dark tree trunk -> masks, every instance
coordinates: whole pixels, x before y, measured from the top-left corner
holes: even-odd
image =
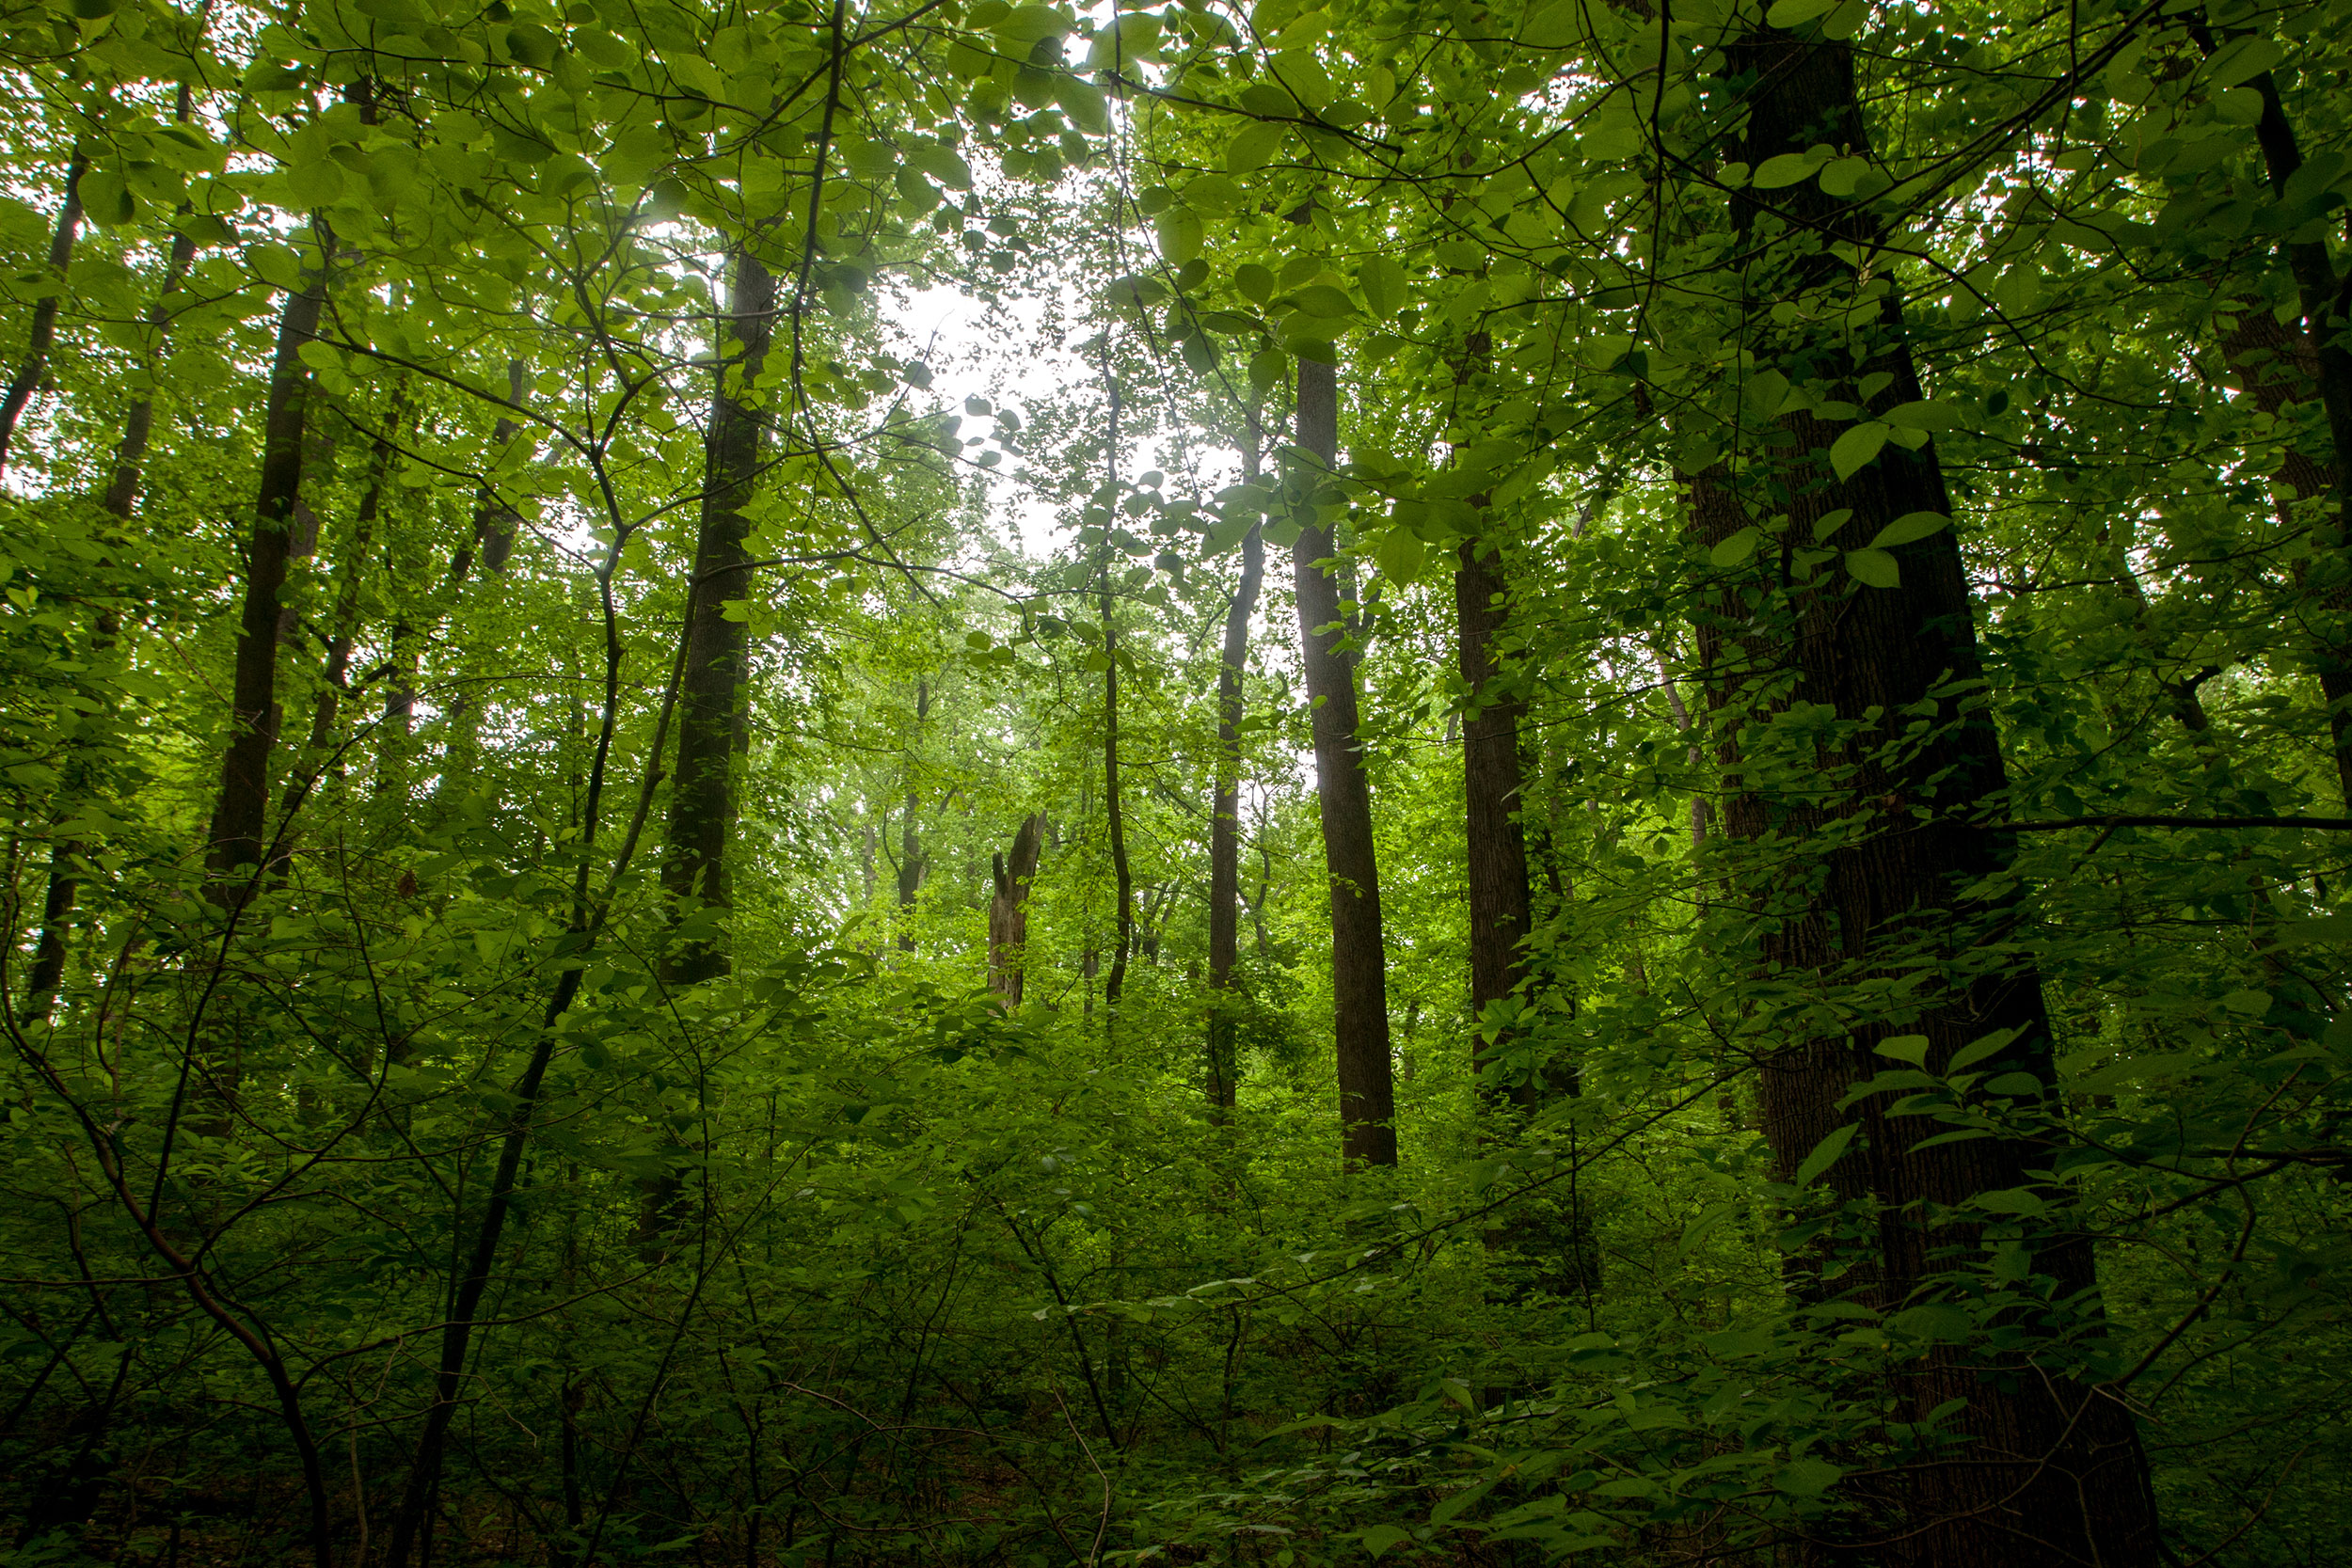
[[[2052,1159],[2047,1148],[2000,1137],[1936,1144],[1931,1118],[1888,1118],[1886,1094],[1846,1107],[1849,1091],[1886,1064],[1872,1049],[1891,1036],[1925,1036],[1927,1070],[1940,1071],[1961,1047],[2005,1030],[2014,1035],[1977,1069],[2054,1075],[2038,974],[1979,945],[2006,927],[2009,911],[1966,900],[1960,890],[2004,869],[2007,841],[1978,824],[2006,786],[1990,719],[1956,705],[1980,671],[1961,554],[1948,530],[1897,548],[1899,587],[1851,583],[1834,561],[1809,579],[1797,575],[1792,551],[1834,510],[1851,509],[1826,542],[1855,549],[1899,516],[1951,510],[1935,451],[1892,446],[1843,483],[1815,455],[1706,469],[1692,483],[1697,535],[1710,546],[1764,517],[1786,513],[1788,529],[1699,620],[1709,702],[1726,720],[1724,830],[1735,840],[1835,838],[1806,869],[1779,857],[1740,871],[1740,889],[1761,918],[1763,963],[1843,987],[1867,976],[1909,977],[1910,1010],[1836,1034],[1789,1039],[1757,1062],[1762,1127],[1785,1172],[1849,1121],[1861,1132],[1824,1180],[1837,1198],[1870,1203],[1881,1217],[1874,1238],[1836,1287],[1891,1311],[1948,1265],[1944,1249],[1975,1247],[1974,1231],[1936,1214],[1989,1191],[2024,1185]],[[1870,1548],[1891,1568],[2037,1568],[2090,1561],[2128,1568],[2158,1560],[2152,1497],[2132,1416],[2121,1401],[2020,1355],[1965,1358],[1945,1350],[1906,1364],[1895,1376],[1903,1419],[1917,1420],[1948,1400],[1965,1406],[1947,1425],[1969,1438],[1963,1452],[1922,1458],[1873,1497],[1900,1522]],[[1866,145],[1848,45],[1768,29],[1735,46],[1728,75],[1755,82],[1742,156],[1751,164],[1819,143]],[[1872,245],[1882,238],[1865,212],[1807,188],[1733,199],[1753,287],[1792,289],[1830,282],[1843,266],[1830,242]],[[1897,306],[1890,297],[1862,373],[1892,377],[1866,405],[1875,411],[1922,396]],[[2057,1300],[2087,1301],[2095,1288],[2093,1256],[2081,1236],[2045,1237],[2035,1267],[2057,1279]],[[1797,325],[1759,342],[1759,365],[1782,364],[1793,377],[1846,363]],[[1837,743],[1793,737],[1771,720],[1795,704],[1819,705],[1855,728]],[[1796,452],[1820,454],[1846,429],[1803,413],[1779,420]],[[1925,737],[1905,729],[1923,710],[1946,726]]]
[[[728,846],[739,807],[733,763],[747,728],[748,624],[726,616],[727,606],[747,599],[751,587],[747,508],[753,495],[762,455],[764,418],[753,388],[771,343],[776,287],[767,269],[745,250],[732,258],[729,308],[707,439],[706,478],[693,575],[689,594],[687,644],[680,687],[678,747],[663,872],[664,886],[682,907],[696,903],[722,911],[732,905]],[[679,943],[665,964],[672,983],[691,983],[726,974],[730,962],[722,942],[707,939]]]
[[[1301,531],[1294,546],[1295,578],[1331,911],[1336,1059],[1344,1163],[1351,1167],[1397,1164],[1390,1025],[1386,1006],[1384,947],[1368,780],[1359,743],[1359,696],[1354,655],[1345,650],[1342,606],[1333,575],[1323,564],[1336,553],[1332,538],[1315,515],[1311,496],[1299,512]],[[1337,389],[1333,367],[1303,358],[1298,362],[1296,443],[1328,469],[1337,463]]]
[[[1228,1118],[1236,1102],[1238,1077],[1233,972],[1237,964],[1240,912],[1239,857],[1240,726],[1245,717],[1243,687],[1251,621],[1264,573],[1263,529],[1254,523],[1243,538],[1240,579],[1225,621],[1217,691],[1218,740],[1211,818],[1208,982],[1211,994],[1207,1046],[1207,1100],[1213,1117]],[[1244,451],[1245,478],[1254,482],[1259,476],[1262,434],[1255,410],[1249,416]]]
[[[900,851],[896,879],[896,893],[900,923],[897,944],[901,952],[912,954],[917,950],[914,924],[916,901],[927,874],[916,814],[920,799],[914,785],[914,758],[908,761],[909,784],[904,799],[900,835]],[[917,681],[916,736],[928,716],[930,698],[927,681]]]
[[[2335,515],[2322,526],[2321,550],[2340,560],[2352,556],[2352,347],[2342,337],[2352,309],[2352,271],[2339,277],[2324,238],[2289,241],[2281,248],[2296,285],[2303,321],[2295,329],[2280,325],[2266,305],[2252,306],[2241,314],[2237,334],[2224,348],[2262,411],[2276,414],[2285,404],[2317,395],[2326,417],[2335,460],[2325,464],[2290,448],[2278,476],[2303,497],[2325,496]],[[2311,597],[2312,651],[2328,712],[2341,796],[2352,810],[2352,593],[2342,588]],[[2247,84],[2260,93],[2264,110],[2255,131],[2273,192],[2280,192],[2305,162],[2271,73],[2265,71]],[[2191,31],[2207,54],[2218,43],[2200,23]],[[2246,363],[2246,354],[2266,348],[2272,356],[2260,366]]]
[[[230,731],[208,837],[208,867],[221,881],[221,897],[233,904],[245,897],[227,879],[241,866],[259,866],[263,855],[272,759],[279,730],[277,661],[284,585],[305,458],[304,434],[310,379],[298,351],[317,334],[333,243],[321,225],[317,233],[318,256],[307,283],[283,300],[268,391],[262,466],[248,550],[231,698]]]
[[[342,694],[346,690],[358,628],[361,586],[370,562],[377,519],[393,461],[398,431],[406,415],[405,386],[390,398],[386,425],[373,443],[368,482],[354,517],[353,531],[337,569],[336,594],[321,687],[315,698],[309,739],[310,749],[322,752],[332,744]]]
[[[1021,1005],[1025,988],[1026,904],[1041,857],[1044,827],[1043,814],[1033,814],[1024,819],[1013,839],[1009,854],[998,853],[993,858],[993,884],[989,909],[989,988],[1014,1008]]]
[[[0,473],[5,473],[17,426],[48,367],[62,294],[55,286],[34,304],[26,347],[0,402]],[[61,282],[71,263],[83,215],[78,188],[87,163],[78,147],[70,159],[61,206],[46,260],[55,284]]]
[[[1098,603],[1105,659],[1104,673],[1104,752],[1107,838],[1114,876],[1116,933],[1114,949],[1104,992],[1106,1011],[1116,1007],[1121,996],[1135,937],[1135,910],[1132,870],[1126,845],[1119,751],[1119,648],[1111,579],[1112,549],[1106,541],[1103,547]],[[1112,502],[1116,503],[1120,407],[1118,384],[1110,371],[1107,333],[1104,340],[1108,438],[1105,449]]]
[[[21,1016],[27,1025],[47,1021],[62,980],[80,888],[78,864],[87,846],[63,836],[52,844],[41,927],[28,977],[26,1005]],[[123,435],[117,446],[114,473],[101,503],[104,512],[118,522],[129,522],[135,506],[153,424],[152,395],[135,399],[126,411]],[[189,235],[174,232],[161,289],[146,318],[151,329],[161,333],[171,319],[164,302],[183,281],[193,263],[195,245]],[[103,607],[94,614],[90,646],[94,656],[111,651],[120,634],[120,625],[111,607]],[[76,767],[68,797],[75,800],[89,787],[87,771]],[[191,89],[182,87],[180,119],[186,119]]]
[[[1484,1071],[1486,1055],[1510,1045],[1514,1032],[1484,1022],[1487,1007],[1517,995],[1529,978],[1527,945],[1532,927],[1528,853],[1519,814],[1523,801],[1518,733],[1526,703],[1504,688],[1495,642],[1504,625],[1506,586],[1494,547],[1481,539],[1463,541],[1454,580],[1458,670],[1467,692],[1462,724],[1472,1018],[1480,1022],[1472,1066]],[[1525,1108],[1541,1103],[1544,1087],[1534,1069],[1507,1086],[1507,1099]]]

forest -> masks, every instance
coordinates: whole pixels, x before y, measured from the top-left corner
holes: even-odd
[[[2329,1568],[2352,1552],[2352,0],[6,0],[0,7],[0,1568]]]

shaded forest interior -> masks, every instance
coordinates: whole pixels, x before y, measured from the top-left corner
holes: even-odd
[[[2352,3],[1645,0],[24,0],[0,15],[0,791],[9,821],[0,964],[0,1568],[684,1564],[801,1568],[1608,1564],[1612,1568],[2321,1568],[2352,1560],[2352,912],[2338,910],[2352,850]]]

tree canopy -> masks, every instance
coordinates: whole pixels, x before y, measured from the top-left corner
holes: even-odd
[[[20,0],[0,14],[0,792],[8,811],[0,1565],[723,1563],[767,1568],[1619,1563],[1989,1568],[2338,1562],[2352,1553],[2352,150],[2345,3],[1756,0]]]

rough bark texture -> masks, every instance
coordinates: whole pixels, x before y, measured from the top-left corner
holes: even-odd
[[[911,755],[908,766],[908,787],[904,798],[900,834],[900,850],[896,877],[896,895],[899,917],[898,947],[903,953],[916,952],[914,920],[916,902],[927,871],[917,816],[920,797],[914,784],[914,762]],[[918,738],[929,714],[930,694],[927,681],[916,682],[915,735]]]
[[[748,598],[750,582],[746,513],[761,458],[763,415],[745,390],[765,362],[775,308],[774,279],[756,259],[739,251],[732,260],[728,318],[707,438],[705,488],[688,609],[687,642],[677,714],[679,732],[663,870],[664,886],[675,899],[724,910],[732,901],[726,851],[739,807],[732,762],[746,731],[747,624],[725,614],[727,605]],[[728,958],[720,941],[699,940],[680,942],[667,957],[664,974],[671,983],[689,984],[727,973]]]
[[[272,759],[280,723],[277,688],[277,657],[291,533],[304,467],[304,433],[310,380],[298,352],[316,333],[326,288],[326,268],[332,243],[321,232],[317,265],[303,288],[287,294],[282,307],[268,392],[261,472],[247,556],[231,698],[230,732],[208,837],[208,868],[222,879],[241,866],[260,864],[263,849]],[[234,902],[243,897],[224,884],[224,896]]]
[[[1242,573],[1225,622],[1217,696],[1218,743],[1211,816],[1208,982],[1212,994],[1207,1040],[1207,1098],[1212,1115],[1221,1119],[1235,1106],[1238,1080],[1233,973],[1238,959],[1240,726],[1244,717],[1243,677],[1247,663],[1250,623],[1263,582],[1263,543],[1261,528],[1254,524],[1242,539]],[[1245,449],[1246,478],[1258,478],[1260,433],[1253,414]]]
[[[1699,626],[1700,655],[1725,742],[1725,832],[1737,841],[1813,839],[1835,822],[1837,847],[1804,862],[1748,860],[1739,888],[1762,918],[1766,967],[1838,985],[1917,972],[1891,966],[1925,958],[1937,977],[1911,993],[1912,1013],[1867,1022],[1849,1033],[1790,1039],[1757,1063],[1762,1126],[1785,1171],[1848,1121],[1862,1131],[1824,1180],[1838,1198],[1870,1203],[1880,1218],[1872,1242],[1834,1287],[1892,1310],[1949,1264],[1942,1249],[1975,1245],[1969,1227],[1931,1219],[1935,1208],[2024,1183],[2051,1159],[2047,1148],[1997,1137],[1924,1147],[1941,1127],[1930,1117],[1888,1118],[1889,1094],[1843,1107],[1848,1092],[1884,1065],[1872,1047],[1895,1035],[1926,1036],[1928,1070],[1996,1030],[2015,1037],[1979,1069],[2053,1075],[2038,974],[1969,942],[2000,928],[2005,911],[1966,901],[1958,890],[2003,868],[2007,843],[1976,824],[2005,785],[1995,734],[1982,713],[1962,714],[1949,684],[1979,679],[1979,663],[1960,553],[1948,531],[1899,548],[1899,587],[1851,584],[1833,561],[1808,581],[1794,573],[1791,554],[1769,540],[1756,573],[1732,579]],[[2134,1422],[2122,1401],[2022,1358],[1944,1351],[1906,1364],[1895,1379],[1905,1419],[1956,1399],[1966,1407],[1947,1424],[1970,1439],[1960,1455],[1921,1460],[1868,1495],[1905,1522],[1865,1548],[1894,1568],[2023,1568],[2094,1561],[2122,1568],[2158,1560],[2153,1506]],[[1815,455],[1755,464],[1736,479],[1722,463],[1694,477],[1698,535],[1710,546],[1772,512],[1790,515],[1783,542],[1811,539],[1816,519],[1851,508],[1829,544],[1857,548],[1896,516],[1951,509],[1935,452],[1892,447],[1843,483]],[[1743,156],[1750,164],[1821,142],[1865,145],[1848,46],[1763,30],[1735,48],[1730,74],[1754,80]],[[1823,240],[1874,241],[1867,217],[1808,188],[1770,198],[1796,222],[1785,236],[1754,196],[1734,198],[1749,253],[1794,258],[1779,287],[1824,281],[1837,266]],[[1872,410],[1922,396],[1891,297],[1871,359],[1854,373],[1889,373]],[[2095,1286],[2091,1250],[2082,1238],[2047,1237],[2035,1262],[2065,1299],[2089,1300]],[[1841,741],[1774,731],[1773,719],[1798,705],[1821,705],[1856,727]],[[1845,428],[1802,414],[1779,420],[1796,453],[1820,454]],[[1795,370],[1812,347],[1818,364],[1843,364],[1795,335],[1763,349]],[[1929,703],[1941,726],[1926,738],[1904,731]],[[1769,262],[1748,276],[1773,288]]]
[[[1469,694],[1460,730],[1463,754],[1472,1017],[1481,1019],[1489,1006],[1516,995],[1529,976],[1527,944],[1532,927],[1528,852],[1519,815],[1522,788],[1518,736],[1525,702],[1503,689],[1496,642],[1505,622],[1505,585],[1493,546],[1475,539],[1461,543],[1454,582],[1458,671]],[[1530,1075],[1507,1086],[1508,1099],[1528,1106],[1541,1101],[1543,1085]],[[1509,1045],[1510,1036],[1500,1032],[1489,1042],[1482,1030],[1473,1066],[1484,1071],[1486,1054]]]
[[[1033,814],[1024,819],[1013,839],[1009,854],[1000,853],[993,857],[993,884],[989,909],[989,987],[1011,1007],[1019,1007],[1024,998],[1027,897],[1039,865],[1044,835],[1044,815]]]
[[[1310,699],[1319,807],[1330,895],[1337,1075],[1343,1125],[1342,1156],[1350,1167],[1397,1164],[1390,1024],[1386,1008],[1384,946],[1368,781],[1359,744],[1359,706],[1354,657],[1342,648],[1344,632],[1338,584],[1323,563],[1335,554],[1333,540],[1308,511],[1293,551],[1305,686]],[[1296,442],[1327,467],[1336,464],[1337,390],[1332,366],[1302,358],[1298,363]]]
[[[26,348],[0,401],[0,472],[5,472],[17,425],[46,372],[62,295],[51,291],[36,302],[29,325]],[[77,148],[69,164],[61,207],[47,256],[49,269],[60,280],[70,266],[83,214],[78,187],[87,164]]]

